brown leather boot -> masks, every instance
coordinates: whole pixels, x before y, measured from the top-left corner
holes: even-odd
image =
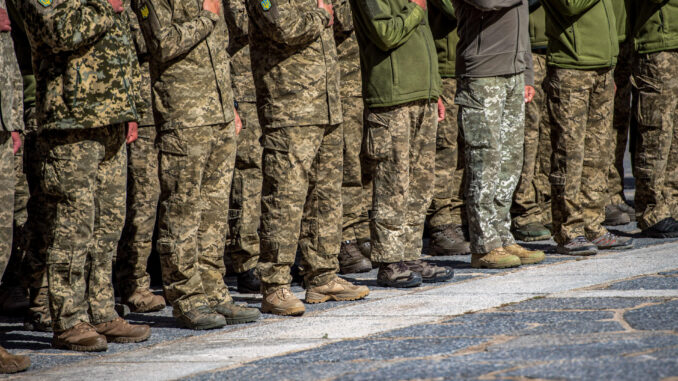
[[[361,299],[365,297],[369,294],[369,289],[365,286],[357,286],[339,277],[335,277],[334,279],[324,285],[312,287],[307,289],[305,298],[305,302],[310,304],[321,303],[329,300],[340,301],[352,301]]]
[[[166,304],[164,297],[160,295],[155,295],[147,288],[136,288],[133,293],[126,298],[123,298],[123,303],[127,305],[132,312],[141,313],[145,313],[159,311],[165,308]]]
[[[16,355],[11,354],[0,345],[0,374],[4,374],[15,373],[23,371],[27,369],[31,364],[30,360],[28,356]]]
[[[338,258],[341,274],[347,274],[368,272],[372,270],[372,265],[369,259],[364,256],[361,251],[357,241],[345,241],[341,243],[340,251]]]
[[[291,291],[289,287],[280,287],[270,290],[262,290],[263,298],[261,307],[261,311],[265,313],[269,313],[277,315],[290,316],[297,316],[301,315],[305,312],[305,308],[303,304]]]
[[[144,341],[150,337],[151,331],[148,325],[131,324],[122,318],[119,317],[109,322],[102,323],[95,325],[96,332],[102,335],[104,335],[109,342],[120,343],[136,343]]]
[[[81,322],[73,327],[62,332],[54,332],[52,343],[52,347],[77,351],[103,351],[107,350],[107,341],[105,336],[98,334],[94,326],[93,326],[87,322]]]

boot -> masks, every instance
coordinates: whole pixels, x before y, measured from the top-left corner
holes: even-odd
[[[517,267],[521,265],[521,261],[520,258],[514,255],[510,254],[502,248],[496,248],[488,253],[482,254],[472,254],[471,265],[474,268],[484,268],[495,269]]]
[[[529,250],[517,244],[506,246],[503,249],[508,253],[512,255],[517,256],[520,260],[522,265],[531,264],[535,264],[541,262],[545,259],[545,252],[538,250]]]
[[[107,350],[107,341],[105,336],[98,333],[94,326],[93,326],[87,322],[81,322],[73,327],[62,332],[54,332],[52,343],[52,346],[56,348],[87,352],[92,351],[103,351]]]
[[[551,236],[551,232],[547,227],[540,223],[532,222],[534,223],[529,223],[524,226],[516,226],[512,227],[511,231],[515,239],[528,242],[535,241],[548,240]]]
[[[659,238],[673,238],[678,237],[678,221],[671,217],[662,220],[647,229],[643,230],[641,234],[646,237]]]
[[[632,249],[634,245],[633,238],[629,237],[618,236],[612,233],[608,232],[590,242],[596,246],[598,250],[623,250]]]
[[[410,270],[406,263],[402,261],[401,262],[389,263],[380,263],[377,278],[377,284],[383,287],[406,288],[419,286],[422,282],[422,278],[421,274]]]
[[[352,301],[365,298],[369,293],[369,289],[365,286],[354,285],[346,280],[336,276],[334,279],[324,285],[312,287],[306,290],[305,302],[312,304],[325,302],[329,300],[340,301]]]
[[[28,356],[16,355],[11,354],[0,345],[0,374],[7,374],[20,372],[26,370],[31,364],[30,360]]]
[[[595,255],[598,249],[595,245],[582,236],[578,236],[573,239],[562,245],[558,244],[555,251],[559,254],[568,255],[577,255],[582,256]]]
[[[269,290],[265,290],[262,292],[263,296],[261,311],[265,313],[269,313],[277,315],[290,316],[300,316],[305,312],[305,308],[302,302],[293,294],[288,286],[284,286]]]
[[[461,229],[454,224],[436,227],[432,227],[431,232],[431,241],[429,245],[429,254],[434,256],[447,255],[464,255],[470,253],[470,244],[464,237]]]
[[[248,323],[253,322],[259,319],[261,314],[258,309],[254,308],[239,306],[232,302],[222,303],[213,308],[218,313],[224,316],[227,325]]]
[[[166,304],[164,297],[160,295],[155,295],[147,288],[136,288],[131,295],[126,298],[123,298],[123,303],[129,307],[132,312],[141,313],[145,313],[159,311],[165,308]]]
[[[417,260],[413,261],[404,261],[410,271],[417,273],[421,276],[423,282],[430,283],[442,282],[452,278],[454,275],[452,268],[443,266],[436,266],[422,260]]]
[[[52,332],[52,321],[48,304],[48,291],[47,287],[42,287],[40,288],[32,288],[29,290],[30,300],[30,304],[24,320],[24,329],[29,331]]]
[[[613,226],[624,225],[630,223],[631,219],[629,215],[625,212],[616,204],[612,204],[605,206],[605,220],[603,221],[603,225]]]
[[[631,221],[636,221],[635,209],[624,201],[624,202],[621,203],[616,205],[618,209],[627,214],[629,217]]]
[[[260,280],[256,277],[254,268],[251,269],[240,273],[236,273],[237,277],[237,290],[239,293],[250,294],[259,294],[261,286]]]
[[[206,306],[202,306],[189,311],[185,313],[178,312],[178,308],[174,310],[175,316],[181,325],[186,328],[196,330],[201,330],[214,329],[224,327],[227,323],[225,317]]]
[[[371,254],[371,241],[368,239],[359,239],[358,241],[358,245],[362,255],[369,259]]]
[[[29,306],[29,299],[27,289],[20,286],[2,286],[0,289],[0,310],[4,316],[5,315],[23,314]]]
[[[97,332],[98,333],[105,336],[108,342],[119,343],[136,343],[145,341],[150,337],[151,333],[150,325],[132,324],[120,317],[118,317],[113,320],[108,322],[98,324],[94,326]]]
[[[358,245],[357,241],[345,241],[341,243],[340,253],[338,257],[340,268],[340,273],[343,274],[362,273],[371,271],[372,265],[369,259],[362,254]]]

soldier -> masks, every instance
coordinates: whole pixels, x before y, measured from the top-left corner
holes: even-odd
[[[348,0],[334,1],[335,21],[333,27],[338,59],[340,68],[341,96],[343,115],[343,166],[342,189],[343,232],[339,261],[340,273],[345,274],[366,272],[372,270],[372,265],[368,258],[371,248],[369,233],[368,206],[372,196],[366,167],[370,163],[363,163],[360,154],[363,137],[363,102],[361,94],[360,57],[357,39],[354,30],[352,13]]]
[[[247,14],[245,0],[225,1],[225,16],[229,31],[229,44],[228,51],[231,56],[231,73],[235,102],[244,128],[237,137],[237,146],[229,209],[229,242],[225,250],[230,257],[237,279],[237,290],[242,293],[258,293],[260,289],[260,281],[254,275],[259,256],[259,228],[261,212],[261,192],[263,179],[262,166],[262,148],[260,140],[262,134],[256,110],[256,98],[251,66],[248,33],[249,18]]]
[[[202,4],[191,0],[142,0],[133,2],[151,57],[150,67],[154,113],[159,133],[161,195],[159,205],[159,229],[157,246],[161,261],[165,294],[173,306],[173,314],[183,326],[192,329],[213,329],[229,324],[251,323],[259,318],[259,310],[239,306],[234,303],[223,280],[225,274],[224,253],[228,222],[227,214],[236,147],[235,138],[241,127],[234,105],[227,49],[228,35],[223,13],[218,0],[204,0]]]
[[[125,1],[125,16],[129,21],[130,31],[140,66],[140,96],[147,102],[147,107],[140,109],[140,116],[137,140],[128,145],[127,169],[128,173],[127,183],[126,218],[114,265],[116,280],[122,303],[127,304],[132,312],[144,313],[161,310],[166,306],[163,296],[153,294],[150,290],[150,276],[147,272],[148,259],[151,254],[157,207],[160,190],[158,170],[158,151],[155,145],[156,131],[152,108],[149,63],[149,54],[136,16],[129,5],[129,1]]]
[[[21,10],[31,44],[37,84],[37,103],[38,119],[41,131],[37,139],[41,155],[46,158],[42,169],[41,185],[46,209],[55,211],[47,235],[47,270],[49,282],[49,300],[54,332],[52,343],[54,347],[82,351],[106,351],[108,341],[126,343],[144,341],[150,336],[150,326],[130,324],[118,316],[115,310],[111,271],[112,259],[123,226],[126,172],[126,142],[131,143],[136,137],[137,106],[144,103],[138,96],[138,63],[129,43],[129,27],[122,16],[123,4],[116,0],[109,2],[98,0],[83,3],[72,0],[31,0],[21,2]]]
[[[528,17],[528,0],[501,1],[497,0],[454,0],[460,40],[457,46],[457,73],[459,80],[455,103],[460,106],[460,120],[465,142],[467,185],[467,207],[471,240],[471,267],[501,268],[541,262],[545,257],[544,252],[527,250],[516,243],[510,231],[510,209],[512,197],[519,178],[522,166],[524,135],[524,105],[532,100],[534,93],[531,54],[529,50]]]
[[[529,29],[533,63],[535,96],[525,107],[525,139],[523,147],[523,165],[519,181],[513,197],[513,204],[511,208],[512,220],[511,231],[516,239],[526,241],[548,240],[552,235],[545,225],[550,222],[549,205],[546,198],[550,196],[550,186],[548,178],[544,179],[542,170],[546,161],[550,160],[551,149],[550,144],[550,126],[546,123],[547,119],[544,79],[546,75],[546,48],[548,40],[545,34],[545,13],[538,0],[535,4],[530,6]]]
[[[629,14],[635,15],[633,39],[637,56],[633,69],[634,98],[635,104],[633,108],[638,132],[636,140],[633,172],[636,178],[635,210],[639,228],[645,236],[661,238],[678,237],[677,204],[678,152],[678,26],[671,20],[678,20],[678,0],[634,2]]]
[[[438,56],[439,71],[442,78],[442,92],[441,96],[447,115],[438,125],[436,141],[435,176],[435,189],[433,199],[428,213],[428,222],[431,229],[431,241],[429,247],[429,255],[454,255],[469,254],[471,245],[466,238],[462,227],[465,217],[463,182],[464,164],[463,138],[459,133],[457,118],[458,107],[454,104],[453,99],[456,92],[455,65],[456,46],[458,41],[456,16],[451,2],[446,0],[433,0],[430,5],[433,11],[429,11],[429,20]]]
[[[251,60],[256,90],[259,119],[263,129],[263,180],[260,257],[257,268],[263,296],[262,311],[280,315],[302,315],[305,310],[304,305],[290,292],[290,267],[294,262],[298,245],[301,251],[307,303],[318,303],[330,300],[356,300],[366,297],[370,291],[364,286],[356,286],[336,276],[341,237],[342,112],[339,85],[339,69],[332,30],[333,20],[332,6],[320,0],[265,1],[249,0]]]
[[[425,1],[387,0],[352,1],[356,29],[361,55],[362,91],[367,109],[365,113],[365,155],[377,163],[372,168],[373,194],[370,224],[372,245],[371,260],[379,264],[377,284],[387,287],[413,287],[425,282],[439,282],[453,277],[452,268],[437,266],[421,260],[422,238],[426,213],[433,195],[435,148],[435,136],[438,122],[444,118],[444,107],[440,98],[441,84],[433,39],[428,23]]]
[[[6,6],[5,0],[0,0],[0,278],[4,272],[12,250],[12,231],[15,177],[13,167],[14,160],[13,156],[19,149],[21,144],[20,135],[23,126],[22,85],[19,68],[16,59],[12,39],[9,33],[12,29]],[[23,371],[31,365],[28,356],[12,355],[0,346],[0,373],[13,373]]]

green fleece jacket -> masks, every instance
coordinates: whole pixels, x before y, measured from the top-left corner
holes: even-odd
[[[440,75],[444,78],[455,77],[456,53],[456,46],[459,39],[457,32],[457,22],[453,5],[450,0],[430,0],[429,5],[429,21],[431,28],[438,57],[438,62]]]
[[[637,52],[643,54],[669,50],[678,49],[678,0],[639,0],[631,2],[633,3],[631,14],[634,16],[633,29],[633,36],[635,48]]]
[[[546,48],[548,44],[548,38],[546,37],[545,22],[545,17],[546,19],[544,8],[539,6],[530,12],[529,21],[530,40],[532,49]]]

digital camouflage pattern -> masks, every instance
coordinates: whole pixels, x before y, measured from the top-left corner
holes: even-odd
[[[0,214],[0,277],[2,276],[10,258],[12,250],[12,214],[14,202],[14,184],[15,180],[13,170],[13,166],[12,141],[10,137],[10,133],[6,131],[0,131],[0,208],[2,208]]]
[[[513,203],[511,209],[512,223],[515,228],[520,228],[532,223],[546,224],[550,222],[550,212],[546,211],[551,207],[546,198],[550,196],[550,185],[548,181],[549,172],[544,172],[544,161],[550,161],[551,152],[550,133],[546,103],[545,87],[546,71],[546,57],[542,54],[532,53],[535,87],[535,95],[532,101],[525,106],[525,138],[523,148],[523,164],[519,181],[513,196]]]
[[[139,20],[150,56],[150,68],[155,121],[160,130],[170,130],[181,128],[225,124],[234,120],[233,103],[228,52],[228,33],[222,9],[218,15],[202,9],[201,2],[193,0],[132,0],[132,6]]]
[[[370,224],[372,243],[371,261],[379,263],[389,263],[416,260],[421,256],[423,231],[426,213],[433,195],[433,191],[437,121],[437,103],[426,100],[422,100],[390,107],[368,109],[365,120],[366,124],[365,153],[368,158],[376,161],[372,176],[374,185]]]
[[[223,259],[228,223],[229,196],[234,165],[236,147],[234,122],[226,124],[161,131],[159,138],[161,192],[158,213],[158,230],[157,249],[160,255],[165,295],[172,304],[176,316],[203,306],[213,306],[232,300],[223,279],[225,268]]]
[[[459,79],[455,103],[460,106],[459,115],[459,122],[464,134],[466,173],[468,180],[466,191],[466,202],[472,254],[485,254],[497,248],[507,246],[516,243],[510,231],[511,218],[510,213],[513,193],[518,183],[522,167],[524,134],[524,78],[523,74],[509,76]]]
[[[452,224],[461,225],[466,221],[465,201],[463,181],[464,169],[464,155],[463,138],[458,126],[458,106],[453,103],[457,87],[455,78],[447,77],[442,79],[442,93],[441,98],[446,110],[446,118],[438,124],[436,140],[435,177],[435,189],[431,205],[428,210],[429,223],[431,227],[440,227]]]
[[[224,13],[225,19],[228,29],[229,37],[228,52],[231,57],[231,75],[233,86],[234,97],[237,103],[243,102],[256,103],[256,98],[250,58],[249,35],[249,17],[247,13],[247,9],[246,0],[236,0],[224,2]]]
[[[632,72],[634,58],[633,43],[631,38],[625,43],[621,44],[618,62],[614,69],[614,78],[616,89],[614,103],[613,128],[613,134],[611,142],[614,156],[610,166],[608,178],[608,192],[609,198],[606,204],[620,204],[625,202],[624,191],[624,168],[623,163],[627,145],[631,120],[631,83],[630,79]]]
[[[247,0],[248,8],[251,19],[249,31],[251,60],[257,97],[257,106],[262,127],[267,128],[328,125],[335,125],[343,122],[339,81],[340,73],[332,28],[328,27],[330,16],[324,9],[318,8],[316,0],[270,0],[270,7],[266,10],[260,0]]]
[[[559,244],[564,244],[579,236],[584,236],[589,240],[594,240],[608,231],[601,225],[604,219],[604,208],[607,201],[607,183],[611,154],[612,121],[610,117],[613,111],[614,83],[611,69],[585,70],[567,69],[548,67],[547,103],[553,151],[552,168],[550,178],[552,188],[553,238]]]
[[[342,125],[326,126],[264,128],[263,184],[261,230],[261,252],[257,272],[265,292],[291,283],[290,267],[294,263],[298,246],[301,252],[301,262],[306,288],[323,285],[335,278],[338,270],[338,254],[340,249],[342,212],[341,200],[337,195],[341,194],[342,152]]]
[[[638,137],[636,142],[633,173],[636,179],[635,209],[639,228],[646,229],[667,217],[677,218],[678,188],[678,110],[678,50],[669,50],[655,53],[639,55],[634,65],[632,81],[637,100],[633,110],[638,130]]]

